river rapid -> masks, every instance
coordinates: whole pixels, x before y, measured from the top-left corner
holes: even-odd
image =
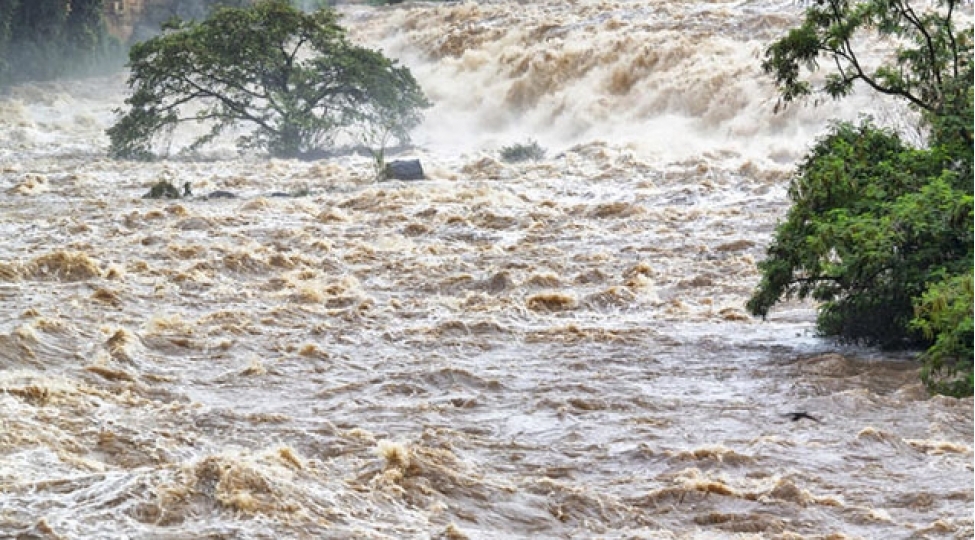
[[[125,97],[124,77],[21,86],[0,99],[0,537],[50,539],[333,538],[971,538],[973,534],[973,401],[927,396],[912,357],[843,346],[815,337],[813,304],[785,304],[765,322],[748,317],[742,307],[759,278],[755,267],[786,209],[789,171],[832,118],[852,119],[862,112],[909,131],[909,113],[869,95],[774,113],[777,95],[759,69],[763,47],[799,20],[798,6],[767,1],[542,0],[343,8],[352,38],[402,59],[436,103],[415,137],[428,180],[375,183],[368,159],[354,156],[307,162],[236,156],[229,141],[206,155],[137,163],[108,160],[105,131]],[[544,160],[511,165],[498,160],[498,148],[532,138],[549,150]],[[174,201],[140,198],[159,179],[191,183],[198,197]],[[235,200],[200,197],[216,189],[234,191]],[[805,410],[819,421],[782,416]]]

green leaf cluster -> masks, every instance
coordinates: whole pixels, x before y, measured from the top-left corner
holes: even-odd
[[[897,96],[921,111],[928,134],[927,148],[910,148],[893,132],[877,128],[868,119],[857,124],[837,123],[811,149],[790,180],[789,195],[792,205],[759,267],[763,278],[746,306],[753,314],[765,317],[775,304],[790,297],[811,298],[820,302],[817,326],[822,335],[889,347],[923,347],[923,378],[931,390],[954,395],[972,395],[973,142],[972,28],[956,31],[953,22],[959,2],[943,0],[936,9],[919,13],[903,0],[822,0],[807,10],[804,23],[768,48],[763,68],[775,78],[785,102],[811,95],[815,89],[804,73],[817,69],[820,58],[831,60],[835,67],[820,89],[835,98],[847,95],[858,81],[879,92]],[[895,49],[891,61],[868,68],[854,47],[858,33],[869,31],[891,41]]]
[[[949,157],[938,151],[908,148],[896,135],[865,122],[857,126],[846,123],[836,124],[828,135],[820,140],[801,164],[790,182],[789,197],[793,204],[784,223],[779,226],[766,259],[759,264],[763,279],[746,307],[753,313],[764,316],[781,298],[809,297],[822,302],[818,324],[822,333],[889,347],[919,344],[924,338],[909,329],[914,315],[913,304],[931,282],[946,274],[955,275],[970,270],[972,262],[972,182],[951,169]]]
[[[911,327],[922,332],[925,338],[934,342],[922,356],[923,363],[922,378],[926,384],[936,392],[956,396],[973,395],[973,331],[973,274],[970,269],[967,274],[961,274],[939,280],[928,288],[917,303],[916,315]]]
[[[355,137],[360,130],[383,126],[403,144],[422,117],[422,110],[430,105],[409,70],[377,52],[349,43],[334,11],[325,8],[305,14],[284,0],[264,0],[243,8],[223,7],[201,22],[172,20],[167,33],[131,47],[128,110],[108,131],[111,155],[122,158],[151,158],[156,141],[183,123],[191,122],[209,125],[209,132],[193,141],[192,149],[205,145],[231,127],[248,126],[253,129],[236,140],[242,149],[260,148],[277,157],[297,157],[328,148],[341,133]]]

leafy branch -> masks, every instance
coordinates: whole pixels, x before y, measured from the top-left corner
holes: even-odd
[[[972,28],[956,31],[953,18],[960,0],[942,0],[937,9],[919,13],[908,0],[872,0],[861,2],[846,0],[819,0],[806,11],[803,23],[766,49],[762,69],[773,76],[785,103],[811,96],[815,89],[804,73],[818,70],[820,58],[831,59],[836,71],[828,75],[820,90],[837,99],[849,95],[858,80],[877,92],[902,98],[922,112],[928,120],[956,113],[959,104],[964,103],[972,78]],[[857,55],[855,39],[871,33],[896,45],[892,64],[881,64],[871,70]],[[969,144],[973,143],[971,125],[956,134]]]

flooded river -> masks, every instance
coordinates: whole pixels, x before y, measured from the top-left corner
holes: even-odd
[[[201,158],[179,157],[149,164],[107,160],[105,130],[125,96],[124,77],[15,87],[0,104],[0,537],[49,539],[330,538],[971,538],[973,533],[973,401],[927,396],[911,357],[846,347],[814,336],[814,305],[784,304],[765,322],[748,317],[742,307],[758,278],[755,266],[785,210],[788,173],[830,118],[872,113],[882,122],[909,124],[902,111],[868,96],[773,114],[775,91],[757,69],[764,46],[798,20],[799,9],[785,2],[554,1],[406,4],[389,9],[349,8],[344,19],[354,37],[409,64],[435,104],[416,138],[427,181],[374,183],[369,160],[354,156],[311,162],[236,157],[229,142]],[[549,149],[545,160],[512,165],[499,161],[497,148],[530,138]],[[159,179],[191,183],[198,197],[165,201],[140,198]],[[235,192],[235,200],[200,197],[217,189]],[[801,410],[816,418],[793,421],[785,414]]]

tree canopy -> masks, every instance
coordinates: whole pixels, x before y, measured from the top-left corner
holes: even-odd
[[[972,276],[973,260],[973,115],[972,28],[955,29],[958,1],[946,0],[930,11],[917,12],[907,0],[821,0],[806,11],[804,22],[768,48],[763,68],[774,77],[786,102],[809,96],[819,89],[835,99],[849,94],[858,81],[880,93],[896,96],[920,111],[928,137],[926,148],[911,148],[893,132],[875,127],[868,121],[835,124],[802,161],[790,181],[789,197],[793,204],[759,267],[763,278],[746,306],[753,314],[765,317],[776,303],[791,296],[819,300],[818,331],[847,340],[887,346],[926,346],[922,376],[932,390],[956,395],[973,394]],[[869,67],[857,48],[857,39],[871,32],[893,44],[893,55]],[[817,90],[808,77],[822,58],[832,62],[834,69]]]
[[[248,126],[252,130],[236,139],[241,148],[261,148],[278,157],[297,157],[330,148],[342,134],[354,140],[364,131],[391,133],[402,144],[408,141],[410,130],[419,124],[429,103],[409,70],[378,52],[349,43],[334,11],[324,8],[306,14],[284,0],[263,0],[248,7],[223,7],[201,22],[172,20],[164,34],[133,46],[129,57],[131,95],[126,101],[129,109],[108,131],[113,157],[142,158],[152,157],[155,141],[181,124],[194,121],[209,126],[209,132],[193,141],[192,149],[207,144],[230,127]]]

